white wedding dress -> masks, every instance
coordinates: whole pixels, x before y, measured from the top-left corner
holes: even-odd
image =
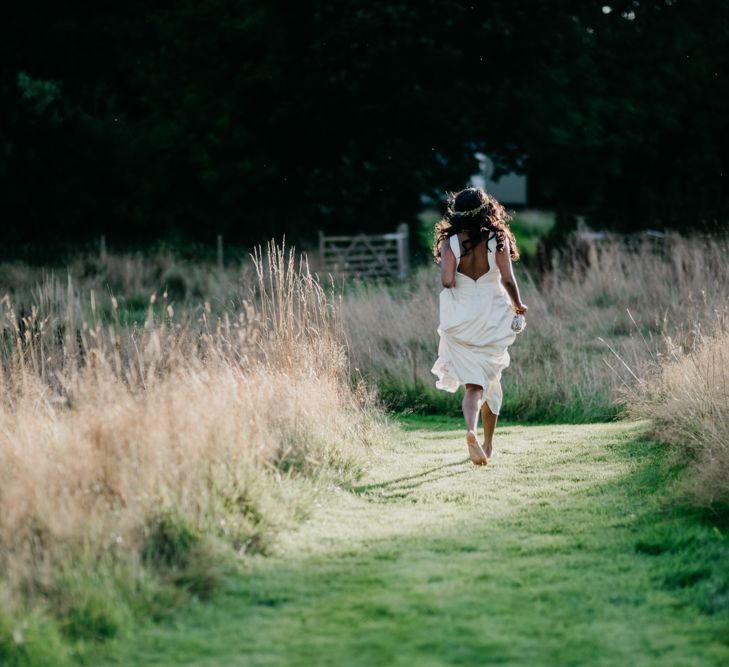
[[[508,348],[515,340],[515,333],[510,329],[514,313],[510,299],[500,280],[500,273],[495,263],[496,241],[495,235],[488,241],[489,259],[489,271],[476,280],[458,272],[461,254],[460,245],[457,234],[449,238],[451,248],[456,258],[455,287],[443,289],[440,294],[440,324],[438,328],[440,339],[437,359],[431,371],[438,377],[436,388],[455,393],[460,385],[473,384],[483,387],[483,401],[487,402],[492,413],[498,415],[502,402],[501,373],[510,363]]]

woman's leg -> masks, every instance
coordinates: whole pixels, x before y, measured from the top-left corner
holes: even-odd
[[[487,463],[487,458],[483,450],[478,442],[476,433],[479,413],[479,405],[483,391],[481,385],[465,384],[465,392],[462,404],[463,413],[466,424],[467,434],[467,441],[469,452],[472,462],[477,465],[481,465]]]
[[[493,449],[493,437],[498,417],[498,415],[492,413],[488,404],[485,400],[481,407],[481,411],[484,434],[484,444],[483,448],[487,457],[491,457]]]
[[[464,396],[462,403],[463,414],[466,424],[467,431],[476,431],[478,423],[479,405],[483,390],[480,385],[466,384]]]

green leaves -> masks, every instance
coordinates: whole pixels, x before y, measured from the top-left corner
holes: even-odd
[[[531,204],[589,215],[595,221],[625,227],[729,216],[723,165],[729,152],[729,48],[729,6],[720,0],[613,4],[608,14],[598,2],[446,3],[441,0],[342,3],[325,0],[306,5],[256,0],[171,0],[153,7],[139,1],[81,11],[60,7],[40,24],[32,9],[21,10],[2,29],[2,78],[0,100],[7,111],[2,140],[14,150],[1,170],[12,175],[0,185],[1,212],[16,239],[107,234],[110,240],[178,234],[211,240],[217,232],[232,240],[251,242],[285,234],[294,241],[311,240],[319,228],[345,232],[389,229],[418,215],[422,197],[461,187],[478,166],[472,154],[483,149],[502,170],[527,169]]]
[[[47,80],[33,79],[24,72],[20,71],[17,78],[17,83],[22,93],[23,98],[29,101],[32,109],[35,114],[39,116],[43,115],[51,105],[61,97],[61,88],[59,83]]]

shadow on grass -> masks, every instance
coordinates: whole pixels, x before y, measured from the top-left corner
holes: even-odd
[[[413,496],[394,505],[367,504],[358,519],[364,530],[372,523],[396,523],[421,503],[423,515],[414,534],[404,524],[401,536],[338,541],[336,548],[302,558],[261,560],[213,604],[185,611],[170,624],[144,633],[134,645],[128,644],[119,659],[123,665],[223,664],[232,665],[543,665],[720,665],[729,662],[729,580],[727,569],[729,545],[720,533],[673,505],[672,472],[661,465],[662,450],[639,441],[610,445],[611,455],[631,459],[630,471],[572,492],[557,488],[547,497],[523,498],[489,515],[486,509],[463,502],[461,518],[438,527],[437,507],[428,496]],[[423,472],[352,489],[357,496],[393,489],[423,487],[459,473],[459,461],[429,468]]]
[[[432,473],[448,468],[457,467],[462,468],[464,464],[470,463],[470,459],[466,459],[440,465],[413,475],[401,477],[392,480],[376,483],[356,486],[349,489],[354,493],[360,495],[365,495],[376,490],[397,490],[414,489],[426,483],[467,473],[465,470],[454,471],[446,475],[442,475],[431,477]],[[411,484],[403,484],[417,479],[421,481]]]

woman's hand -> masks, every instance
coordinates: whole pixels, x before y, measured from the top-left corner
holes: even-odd
[[[507,241],[502,250],[497,250],[495,254],[495,260],[501,275],[501,283],[510,299],[515,313],[522,315],[526,314],[528,308],[522,303],[518,286],[513,271],[508,241]]]

